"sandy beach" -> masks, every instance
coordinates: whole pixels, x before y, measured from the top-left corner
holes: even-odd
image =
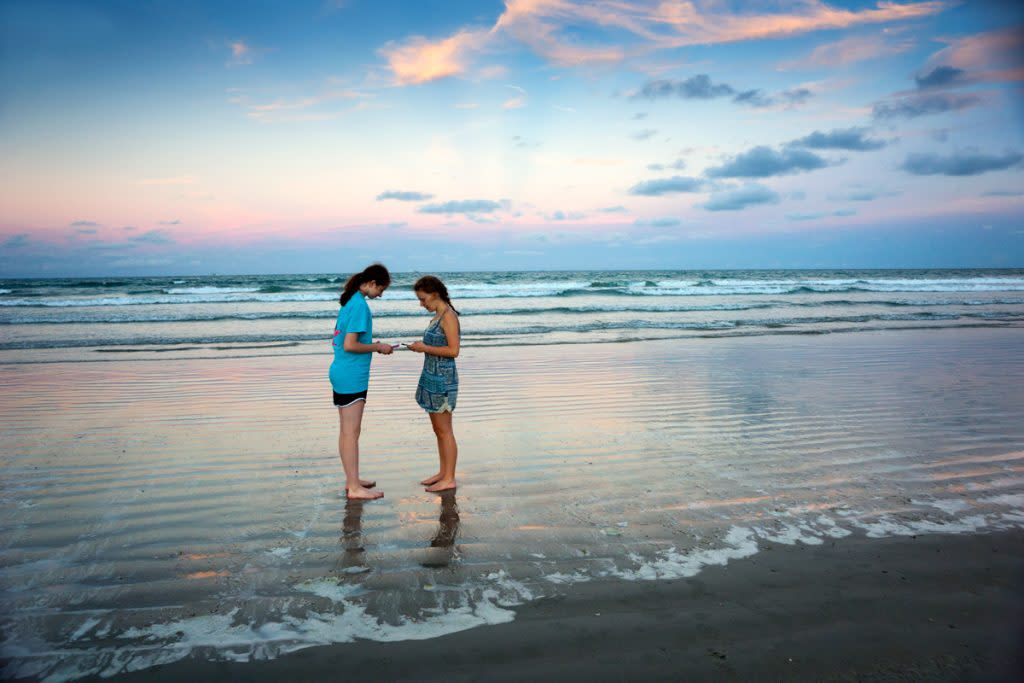
[[[516,608],[515,622],[425,640],[396,643],[359,642],[304,650],[272,661],[245,664],[191,660],[124,676],[124,680],[322,680],[329,672],[354,671],[385,680],[432,681],[536,680],[601,681],[1014,681],[1024,672],[1024,535],[1018,532],[973,536],[923,536],[874,540],[853,537],[818,546],[765,544],[759,557],[704,570],[698,578],[610,585],[589,584]]]
[[[463,679],[653,679],[888,680],[1005,680],[1014,665],[1009,644],[1020,632],[1020,579],[1024,565],[1024,397],[1019,330],[953,329],[468,349],[459,360],[463,384],[455,423],[460,445],[459,490],[450,498],[427,494],[414,482],[433,471],[437,456],[428,423],[411,398],[421,358],[410,353],[375,359],[361,445],[364,474],[378,480],[383,501],[346,506],[336,449],[336,416],[327,391],[325,353],[207,353],[94,354],[96,362],[3,364],[3,609],[3,677],[64,680],[93,675],[213,679],[225,676],[313,680],[355,664],[394,679]]]

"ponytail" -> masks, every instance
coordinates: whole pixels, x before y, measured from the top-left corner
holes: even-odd
[[[460,312],[455,308],[450,299],[446,290],[442,296],[441,294],[441,298],[457,315]]]
[[[339,300],[340,305],[345,306],[351,298],[363,283],[373,281],[379,285],[386,287],[390,285],[391,281],[391,277],[389,272],[386,267],[378,263],[369,266],[362,271],[351,276],[346,283]]]
[[[460,313],[452,304],[446,287],[440,279],[431,275],[420,277],[413,287],[414,291],[421,291],[425,293],[436,293],[442,301],[458,314]]]

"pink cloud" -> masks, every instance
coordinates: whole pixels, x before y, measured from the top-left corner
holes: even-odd
[[[506,10],[498,19],[492,32],[502,31],[528,46],[535,52],[551,62],[566,66],[594,63],[622,61],[624,54],[623,49],[616,46],[603,46],[589,47],[575,44],[560,37],[557,32],[563,25],[580,21],[602,24],[627,22],[625,14],[603,14],[599,8],[581,5],[563,0],[506,0]]]
[[[902,53],[913,47],[913,41],[906,39],[896,42],[890,42],[880,35],[868,35],[848,38],[818,46],[806,57],[781,64],[780,68],[809,68],[841,66]]]
[[[259,103],[253,102],[247,94],[236,89],[231,91],[238,93],[229,98],[230,102],[245,108],[248,117],[261,122],[312,120],[324,120],[339,117],[345,110],[312,111],[324,104],[341,100],[365,100],[373,96],[357,91],[335,88],[327,88],[317,94],[293,98],[277,98],[271,101]],[[361,101],[352,108],[360,108],[365,102]]]
[[[735,14],[719,13],[717,2],[703,2],[703,11],[690,2],[660,4],[651,17],[652,21],[672,26],[676,33],[676,37],[667,37],[661,41],[661,47],[734,42],[757,39],[778,38],[827,29],[843,29],[862,25],[883,23],[918,18],[935,14],[945,9],[948,3],[935,1],[900,4],[880,1],[875,8],[859,11],[833,8],[817,0],[806,0],[797,4],[796,11],[779,13],[754,13]]]
[[[815,31],[884,23],[918,18],[938,13],[947,7],[947,2],[935,0],[908,3],[878,2],[875,7],[859,11],[833,8],[818,0],[801,0],[791,11],[771,13],[757,10],[764,3],[749,3],[754,12],[731,11],[718,0],[700,0],[696,2],[671,2],[656,0],[634,3],[617,0],[593,0],[585,4],[568,0],[506,0],[505,10],[489,31],[463,30],[449,37],[434,41],[416,37],[401,45],[387,47],[381,50],[399,85],[416,84],[465,73],[472,55],[494,41],[510,38],[525,45],[553,64],[572,66],[618,62],[627,57],[659,49],[784,37]],[[584,44],[566,35],[566,27],[588,25],[631,36],[635,42],[627,48],[611,38],[604,43]],[[831,59],[856,60],[858,47],[852,43],[839,47]],[[861,45],[859,49],[862,56],[883,47]]]
[[[950,45],[931,56],[925,70],[941,66],[951,66],[966,71],[972,80],[978,80],[1002,82],[1024,80],[1024,30],[1020,26],[1006,29],[977,34],[964,38],[948,41]]]
[[[244,65],[252,63],[253,49],[242,40],[231,41],[229,45],[232,55],[229,65]]]
[[[403,44],[386,46],[380,50],[393,73],[396,85],[414,85],[461,74],[466,71],[470,55],[481,47],[487,38],[489,32],[464,30],[446,38],[434,42],[422,37],[414,37]]]

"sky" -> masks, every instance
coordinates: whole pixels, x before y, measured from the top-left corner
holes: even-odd
[[[1024,10],[1019,2],[934,0],[897,2],[598,0],[312,0],[231,2],[178,0],[0,1],[0,277],[349,272],[377,259],[397,271],[761,268],[1024,267]]]

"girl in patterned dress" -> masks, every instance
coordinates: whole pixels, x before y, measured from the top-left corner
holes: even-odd
[[[440,463],[439,472],[421,482],[430,493],[456,489],[455,473],[457,457],[457,445],[453,431],[452,420],[458,393],[458,375],[455,362],[460,350],[460,327],[457,310],[452,306],[447,289],[439,278],[432,276],[424,276],[417,281],[413,288],[421,306],[434,314],[422,341],[415,342],[408,347],[413,351],[425,354],[423,370],[416,391],[416,401],[428,414],[437,439]]]

